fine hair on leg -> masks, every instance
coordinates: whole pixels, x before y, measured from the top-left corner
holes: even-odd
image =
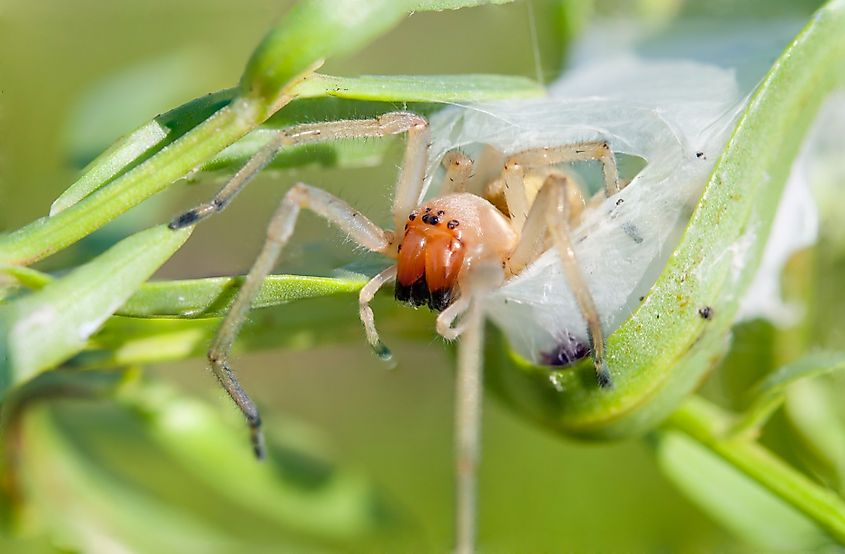
[[[575,255],[572,242],[570,229],[566,187],[571,185],[570,181],[564,176],[552,174],[547,179],[541,190],[550,189],[551,200],[548,204],[544,203],[540,206],[546,209],[546,221],[565,274],[578,306],[587,323],[588,336],[598,382],[602,388],[609,389],[613,387],[612,379],[604,357],[605,343],[599,315],[585,278]]]
[[[520,233],[520,239],[506,264],[506,270],[509,275],[517,275],[547,249],[547,237],[551,237],[560,259],[564,274],[576,300],[578,307],[586,321],[591,350],[599,384],[604,388],[612,388],[612,381],[604,359],[604,338],[597,309],[573,250],[570,228],[572,198],[581,198],[575,184],[563,174],[552,173],[545,180],[535,199]]]
[[[481,361],[484,328],[483,307],[477,299],[473,299],[464,315],[464,329],[458,347],[458,363],[455,398],[456,500],[456,554],[474,554],[477,519],[477,469],[480,451],[482,396],[482,365]]]
[[[309,124],[296,125],[280,131],[247,162],[219,191],[212,200],[187,211],[172,220],[168,227],[175,229],[193,225],[224,210],[241,190],[284,149],[292,146],[354,138],[379,137],[409,132],[407,150],[413,150],[417,157],[423,143],[421,155],[424,159],[428,141],[426,120],[419,115],[408,112],[390,112],[375,118],[356,120],[346,120]],[[417,191],[418,197],[422,186],[422,176]],[[425,159],[419,162],[424,172]],[[406,180],[416,176],[411,174]]]
[[[392,358],[392,353],[381,340],[375,326],[374,315],[370,303],[373,299],[380,288],[396,278],[397,268],[395,264],[373,277],[360,291],[359,296],[359,310],[360,318],[364,327],[367,339],[371,347],[378,357],[384,361],[389,362]]]
[[[526,168],[533,168],[580,161],[598,160],[602,165],[605,195],[609,197],[621,190],[616,161],[614,154],[607,141],[590,141],[580,143],[530,149],[514,154],[509,158],[508,163],[515,163]]]
[[[287,192],[270,221],[265,242],[217,333],[208,352],[208,358],[213,372],[224,388],[244,414],[251,429],[253,446],[256,456],[261,459],[264,455],[264,444],[261,429],[261,420],[257,407],[240,385],[229,364],[229,359],[234,342],[244,323],[252,302],[257,295],[265,278],[269,274],[292,233],[301,208],[307,208],[336,225],[358,244],[373,251],[384,252],[390,244],[390,235],[340,199],[322,190],[299,183]]]
[[[470,297],[466,295],[462,295],[439,314],[436,320],[436,329],[439,335],[445,339],[451,341],[456,340],[463,332],[465,327],[464,323],[454,326],[455,321],[466,312],[470,303]]]
[[[477,520],[477,470],[480,451],[482,398],[483,394],[482,379],[482,357],[484,345],[484,299],[504,282],[504,274],[499,261],[481,261],[474,267],[461,285],[461,297],[458,302],[463,301],[453,314],[446,315],[446,310],[441,315],[451,331],[451,321],[460,315],[462,319],[459,329],[461,339],[458,345],[458,365],[456,378],[455,409],[456,501],[456,554],[472,554],[475,550],[475,540]]]
[[[440,190],[440,194],[443,195],[467,191],[467,186],[472,176],[474,165],[472,160],[465,154],[458,150],[452,150],[445,155],[442,161],[445,172],[444,178]]]

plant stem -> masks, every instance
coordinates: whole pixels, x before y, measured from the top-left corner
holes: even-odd
[[[732,424],[732,417],[717,406],[699,397],[692,397],[673,413],[665,425],[682,432],[706,447],[814,521],[840,543],[845,543],[845,501],[833,492],[822,487],[788,465],[770,451],[749,438],[725,436]]]

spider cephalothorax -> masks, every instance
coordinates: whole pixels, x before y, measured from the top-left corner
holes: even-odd
[[[460,282],[464,268],[477,259],[499,257],[511,250],[516,242],[516,235],[503,215],[485,199],[470,193],[456,193],[440,197],[411,212],[405,225],[402,237],[397,247],[397,272],[395,292],[396,299],[416,306],[427,305],[433,310],[441,311],[448,307],[458,295]]]

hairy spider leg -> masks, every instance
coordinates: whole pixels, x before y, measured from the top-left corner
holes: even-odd
[[[538,195],[548,196],[548,203],[544,197],[540,206],[544,208],[547,224],[560,259],[565,274],[580,310],[586,320],[591,351],[598,382],[601,387],[607,389],[613,388],[613,382],[604,357],[605,343],[599,315],[585,278],[574,252],[569,225],[569,202],[566,188],[572,185],[570,181],[561,175],[553,174],[547,178],[546,182]]]
[[[546,238],[550,236],[558,252],[565,275],[581,312],[586,321],[592,354],[599,384],[606,389],[612,387],[612,381],[604,359],[604,338],[597,309],[573,250],[569,226],[572,219],[571,206],[580,198],[583,205],[583,198],[574,183],[563,174],[552,172],[545,180],[542,186],[534,199],[521,230],[519,242],[507,262],[506,267],[509,274],[516,275],[546,250]],[[512,187],[517,190],[523,188],[523,182],[520,178],[511,180]]]
[[[504,271],[499,263],[487,260],[479,262],[471,268],[462,286],[462,297],[451,306],[456,306],[455,312],[446,316],[448,309],[440,315],[450,321],[461,315],[460,332],[461,340],[458,345],[458,363],[456,379],[455,402],[456,510],[456,554],[474,554],[475,548],[477,509],[477,470],[480,456],[481,420],[483,388],[482,383],[482,354],[484,346],[484,299],[504,282]]]
[[[436,327],[437,333],[445,339],[450,341],[455,340],[465,331],[465,324],[454,325],[455,321],[468,309],[470,302],[470,296],[463,295],[458,297],[455,301],[439,314],[436,320]]]
[[[222,323],[208,352],[208,358],[214,373],[246,417],[252,433],[253,445],[257,457],[262,458],[264,454],[260,417],[256,406],[241,387],[229,365],[229,359],[234,341],[244,323],[252,302],[258,293],[265,278],[270,273],[292,233],[301,208],[307,208],[336,225],[360,245],[372,251],[387,253],[393,235],[383,230],[343,201],[324,191],[298,182],[287,192],[268,225],[266,241]]]
[[[360,290],[359,297],[359,312],[361,321],[364,327],[368,342],[378,357],[384,361],[390,361],[392,358],[392,354],[389,348],[387,348],[381,340],[375,326],[374,315],[370,303],[379,289],[387,283],[395,280],[397,273],[397,266],[393,265],[374,277]]]
[[[439,195],[443,195],[467,191],[467,185],[472,175],[474,165],[471,159],[461,151],[457,150],[452,150],[445,155],[441,163],[445,169],[445,174]]]
[[[270,221],[265,242],[209,348],[208,357],[213,373],[247,419],[256,456],[263,459],[265,452],[260,415],[256,405],[241,386],[229,364],[231,350],[252,303],[266,277],[270,272],[293,231],[300,208],[308,208],[337,225],[361,246],[394,258],[393,233],[383,230],[343,201],[322,190],[300,183],[288,190]],[[194,224],[224,209],[236,194],[285,146],[310,142],[395,134],[407,132],[409,136],[405,153],[405,161],[396,186],[393,215],[406,213],[417,202],[422,190],[428,141],[428,123],[423,117],[407,112],[392,112],[373,119],[344,121],[302,125],[280,132],[275,140],[260,150],[211,201],[186,212],[172,221],[170,227],[175,229]],[[367,333],[376,335],[374,345],[380,344],[374,325],[366,326]]]
[[[292,146],[354,138],[381,137],[408,132],[409,136],[406,152],[413,152],[413,159],[419,158],[420,151],[427,147],[428,137],[428,126],[426,120],[420,116],[409,112],[390,112],[375,118],[356,120],[347,120],[297,125],[281,130],[263,147],[230,179],[210,201],[190,209],[174,219],[168,226],[172,229],[178,229],[195,224],[224,210],[241,190],[284,149]],[[424,161],[421,168],[409,167],[406,171],[404,164],[397,191],[404,185],[407,191],[401,200],[403,212],[408,202],[407,197],[413,197],[410,207],[415,206],[422,187],[422,178],[417,175],[424,171]],[[399,202],[399,193],[395,202]]]
[[[579,161],[598,160],[602,165],[605,195],[609,197],[621,191],[622,187],[619,179],[617,166],[614,154],[607,141],[591,141],[572,144],[528,149],[510,156],[505,167],[515,164],[527,168],[548,166]]]

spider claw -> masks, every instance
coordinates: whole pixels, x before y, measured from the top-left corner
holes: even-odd
[[[374,352],[379,359],[384,362],[388,364],[389,369],[393,369],[396,367],[396,363],[393,357],[392,351],[382,342],[379,340],[376,344],[371,345]]]
[[[255,455],[256,459],[260,461],[266,459],[266,446],[263,432],[260,427],[253,427],[251,430],[251,437],[254,455]]]
[[[195,224],[199,219],[199,212],[195,209],[191,209],[177,217],[169,223],[168,227],[172,230],[178,230]]]
[[[597,380],[600,387],[605,390],[611,390],[615,387],[609,369],[602,359],[601,361],[597,361],[596,368]]]

